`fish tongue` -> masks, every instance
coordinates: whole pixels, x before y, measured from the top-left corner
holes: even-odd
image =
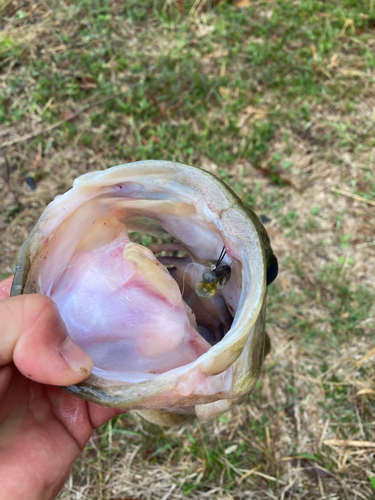
[[[197,332],[197,326],[195,316],[191,308],[184,303],[181,294],[179,286],[166,269],[158,260],[152,252],[147,248],[135,243],[129,243],[124,249],[123,255],[126,260],[137,267],[138,272],[158,291],[159,297],[170,304],[170,309],[166,308],[162,313],[164,315],[172,312],[171,321],[176,321],[175,326],[176,326],[174,338],[168,338],[168,331],[163,331],[166,337],[164,340],[161,330],[157,340],[155,337],[155,342],[145,343],[140,348],[143,356],[154,358],[158,355],[165,354],[168,349],[174,346],[174,350],[179,351],[182,347],[186,352],[186,357],[195,359],[208,350],[210,346]],[[173,313],[179,315],[179,322],[177,322]],[[186,321],[180,321],[185,317]],[[182,352],[177,353],[181,356]]]
[[[138,270],[172,305],[176,305],[182,300],[180,290],[175,280],[170,275],[163,265],[159,262],[151,251],[147,248],[135,243],[129,243],[124,247],[123,257],[128,261],[136,266]]]

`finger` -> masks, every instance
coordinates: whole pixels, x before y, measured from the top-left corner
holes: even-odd
[[[47,389],[49,401],[52,407],[52,411],[55,418],[63,425],[66,430],[75,440],[80,450],[82,450],[93,433],[93,429],[88,414],[87,402],[72,395],[67,393],[59,387],[48,386]]]
[[[0,301],[0,366],[7,364],[13,360],[19,371],[29,378],[41,383],[55,385],[66,385],[78,383],[88,377],[93,367],[93,362],[90,356],[77,346],[68,334],[64,323],[54,302],[48,297],[36,294],[8,298]]]
[[[80,449],[83,449],[92,434],[93,430],[102,425],[109,420],[117,415],[124,413],[124,410],[119,410],[102,407],[96,404],[87,402],[67,393],[59,388],[49,386],[47,389],[50,403],[52,404],[53,414],[76,441]]]
[[[127,410],[122,410],[102,407],[94,403],[88,403],[88,409],[90,421],[93,428],[94,429],[98,428],[109,420],[116,416],[127,412]]]
[[[10,296],[10,292],[13,280],[13,276],[10,276],[10,277],[0,282],[0,300],[1,300]]]

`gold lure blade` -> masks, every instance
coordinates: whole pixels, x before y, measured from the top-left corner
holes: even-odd
[[[200,281],[196,286],[195,291],[197,295],[201,298],[210,298],[215,295],[216,289],[216,283],[210,284],[204,283],[206,282]]]

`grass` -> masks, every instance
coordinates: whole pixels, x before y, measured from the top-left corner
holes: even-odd
[[[374,355],[367,357],[374,345],[375,216],[374,151],[375,98],[375,9],[373,1],[263,0],[236,2],[157,0],[100,2],[92,0],[65,1],[9,0],[0,5],[0,138],[10,174],[10,184],[2,184],[0,224],[1,238],[0,276],[10,276],[19,248],[47,203],[70,186],[75,177],[87,171],[143,159],[170,159],[200,166],[218,175],[263,217],[280,263],[280,278],[270,287],[267,325],[273,343],[261,377],[248,403],[209,423],[197,423],[174,429],[162,429],[142,421],[136,414],[119,417],[95,432],[58,499],[182,498],[261,499],[373,498],[375,493],[374,458],[375,446]],[[349,192],[349,196],[338,195],[337,189]]]

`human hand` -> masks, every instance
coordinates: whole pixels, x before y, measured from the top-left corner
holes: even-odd
[[[69,395],[57,386],[73,384],[83,381],[92,372],[93,362],[89,355],[77,346],[70,337],[54,302],[48,297],[35,294],[9,298],[12,277],[0,282],[0,500],[51,500],[55,498],[67,478],[71,467],[95,429],[122,411],[104,408]]]

